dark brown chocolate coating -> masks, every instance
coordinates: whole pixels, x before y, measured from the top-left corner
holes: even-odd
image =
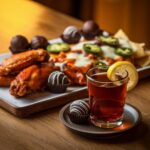
[[[29,46],[29,43],[27,39],[25,39],[27,38],[21,35],[17,35],[13,37],[12,38],[10,44],[9,50],[10,49],[12,53],[18,53],[28,50]]]
[[[48,86],[49,90],[53,93],[63,93],[65,92],[67,88],[69,83],[68,78],[63,72],[57,71],[52,72],[49,76],[48,81]]]
[[[64,31],[64,32],[61,36],[62,40],[67,43],[71,44],[78,43],[80,41],[81,35],[80,31],[75,27],[74,26],[71,26],[67,27]]]
[[[37,49],[41,48],[46,49],[47,45],[48,45],[48,41],[45,37],[41,36],[34,36],[31,41],[31,48],[33,49]]]
[[[100,35],[101,33],[101,31],[98,25],[98,24],[91,20],[87,21],[84,23],[81,31],[85,39],[90,40],[94,38],[96,36]]]
[[[70,105],[68,114],[70,118],[71,121],[78,124],[83,124],[87,122],[89,117],[90,111],[90,107],[88,103],[82,100],[77,100],[73,102],[70,104]]]

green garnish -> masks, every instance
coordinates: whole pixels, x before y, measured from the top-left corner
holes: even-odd
[[[100,35],[99,39],[102,43],[107,44],[113,46],[118,46],[119,44],[119,42],[117,38],[110,36],[107,37],[101,36]]]
[[[115,51],[115,53],[121,56],[128,57],[132,55],[133,54],[133,50],[130,48],[117,48]]]
[[[102,61],[97,61],[93,64],[96,66],[102,67],[100,68],[103,70],[107,70],[109,66],[104,62]]]
[[[69,44],[65,43],[61,42],[63,43],[57,43],[51,44],[47,46],[47,51],[51,53],[55,53],[66,52],[70,51],[70,48]]]
[[[98,45],[89,43],[87,43],[83,45],[83,48],[86,53],[89,53],[96,54],[96,55],[101,53],[102,52],[100,47]]]

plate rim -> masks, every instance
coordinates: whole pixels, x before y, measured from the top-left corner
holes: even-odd
[[[62,108],[59,113],[59,118],[62,123],[68,128],[81,134],[94,135],[102,135],[100,136],[107,135],[111,135],[120,134],[126,132],[130,130],[136,126],[140,123],[142,119],[142,115],[138,108],[137,108],[131,104],[127,103],[124,104],[130,107],[136,111],[138,116],[137,119],[137,120],[133,125],[126,129],[110,133],[110,131],[108,132],[103,133],[95,132],[83,131],[79,130],[73,126],[72,126],[67,122],[65,121],[64,117],[64,113],[69,106],[72,102],[71,102],[67,104],[63,107]],[[86,99],[81,99],[86,101],[90,98],[84,98]]]

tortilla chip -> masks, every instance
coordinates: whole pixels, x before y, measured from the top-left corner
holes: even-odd
[[[135,63],[141,67],[144,67],[150,65],[150,55],[146,55],[146,56],[135,60]]]
[[[117,38],[122,38],[128,40],[129,40],[128,36],[125,34],[126,33],[122,31],[124,30],[120,29],[115,33],[114,37]]]
[[[119,38],[125,39],[125,40],[129,41],[129,43],[131,46],[134,52],[134,57],[137,58],[141,58],[146,56],[144,49],[145,43],[137,43],[130,41],[130,40],[127,35],[126,35],[122,29],[119,29],[115,35],[114,36],[114,37]]]
[[[136,58],[140,58],[146,56],[144,49],[145,43],[137,43],[130,41],[131,46],[134,52],[134,57]]]

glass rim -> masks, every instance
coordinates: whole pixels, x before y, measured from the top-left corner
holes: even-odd
[[[122,81],[126,81],[124,80],[128,79],[128,75],[129,75],[127,70],[125,70],[126,74],[126,76],[120,79],[113,81],[109,80],[111,81],[99,81],[94,79],[88,75],[89,72],[97,68],[97,69],[101,69],[101,67],[92,67],[94,68],[90,68],[87,72],[86,75],[87,79],[89,79],[94,82],[99,83],[111,83],[109,84],[114,83]],[[105,72],[98,73],[101,75],[105,73],[107,76],[107,71]]]

